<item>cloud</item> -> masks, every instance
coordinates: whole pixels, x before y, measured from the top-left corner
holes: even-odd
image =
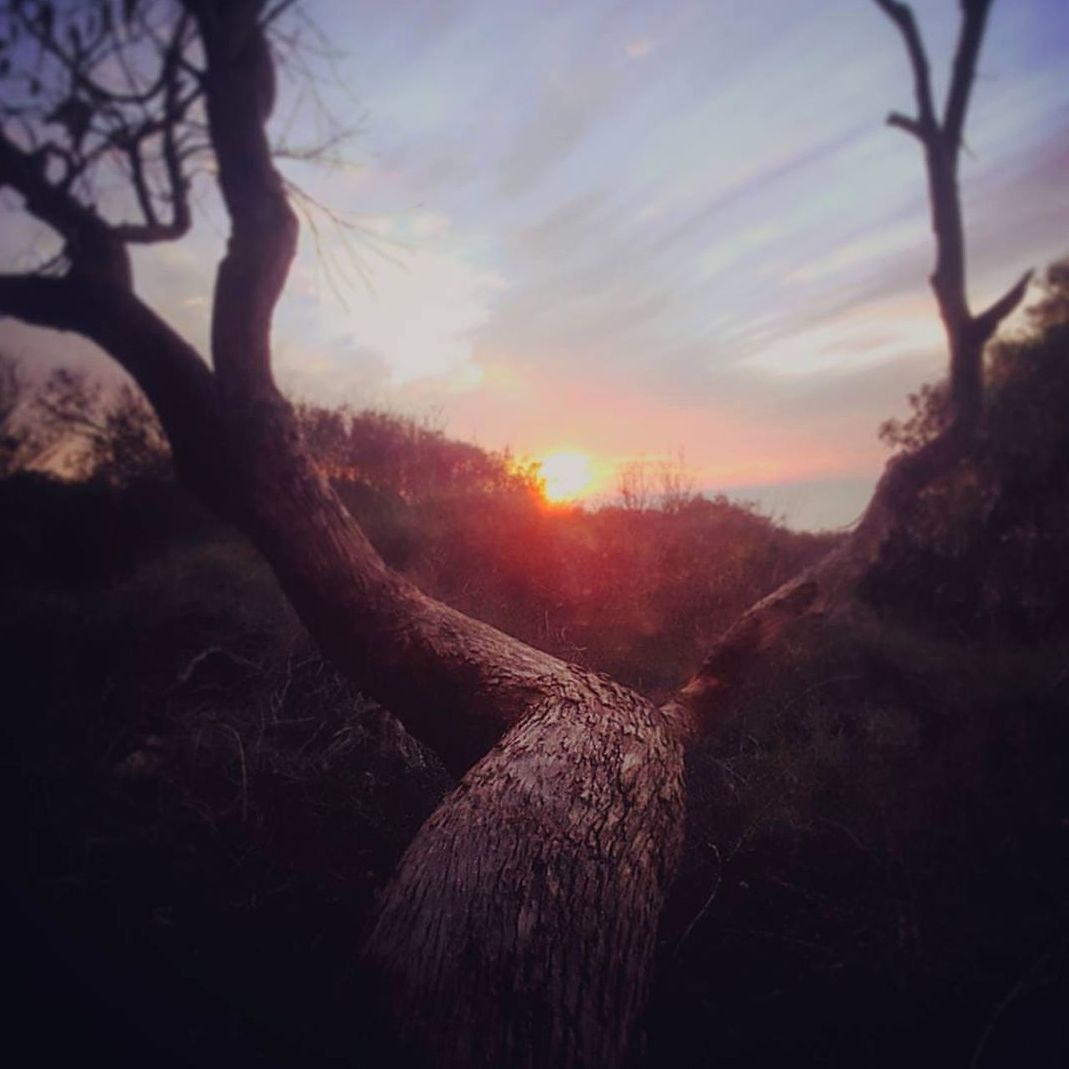
[[[500,190],[503,196],[516,197],[527,191],[551,169],[560,164],[584,139],[612,103],[615,74],[607,70],[575,68],[553,74],[545,81],[541,96],[534,104],[532,111],[516,131],[512,146],[503,159],[499,169]]]
[[[389,241],[383,254],[368,253],[364,256],[365,276],[343,278],[344,302],[324,288],[319,279],[321,265],[312,249],[303,250],[291,287],[280,309],[277,335],[284,348],[293,354],[292,360],[305,359],[297,354],[304,346],[333,346],[336,357],[321,368],[324,390],[330,390],[329,374],[345,375],[345,365],[356,353],[374,357],[383,386],[398,387],[425,378],[448,379],[453,389],[464,389],[478,381],[480,370],[472,358],[472,338],[489,317],[492,298],[506,286],[501,272],[475,264],[464,243],[453,238],[450,219],[442,212],[419,212],[373,220],[376,235]],[[333,243],[345,241],[344,235],[333,235]],[[336,249],[319,254],[339,256]]]
[[[943,343],[942,327],[926,294],[914,296],[892,296],[884,299],[855,303],[850,308],[809,327],[795,330],[756,350],[745,362],[746,366],[776,373],[811,376],[829,368],[880,363],[909,351],[938,351]]]

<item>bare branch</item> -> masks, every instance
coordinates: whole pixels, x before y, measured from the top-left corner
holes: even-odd
[[[1034,273],[1030,268],[1008,291],[974,319],[973,328],[982,343],[991,338],[1003,320],[1015,310],[1023,299]]]
[[[233,226],[226,254],[218,269],[213,307],[212,348],[221,388],[231,402],[245,406],[267,392],[274,393],[270,362],[269,325],[296,250],[297,218],[287,199],[284,184],[273,163],[265,126],[274,106],[274,68],[260,18],[263,0],[185,0],[199,27],[208,61],[206,81],[209,127],[218,165],[218,182]]]
[[[159,223],[145,176],[142,148],[142,141],[135,140],[126,145],[126,152],[130,166],[131,180],[134,188],[138,203],[147,224],[154,227]]]
[[[978,323],[973,317],[968,303],[964,229],[957,173],[966,110],[991,0],[961,0],[962,12],[953,70],[942,127],[933,109],[927,57],[910,6],[897,0],[874,0],[877,5],[894,22],[904,39],[911,63],[918,106],[917,120],[894,114],[887,121],[919,138],[924,147],[932,225],[936,243],[935,265],[930,280],[947,337],[950,361],[950,404],[954,419],[975,427],[983,405],[982,348],[995,325],[990,315]]]
[[[937,130],[938,124],[934,108],[928,59],[912,11],[908,5],[897,0],[874,0],[878,5],[896,25],[904,40],[913,72],[917,112],[916,123],[927,133]]]
[[[181,478],[212,507],[229,516],[234,496],[222,490],[219,458],[223,450],[223,436],[211,371],[197,353],[162,319],[125,288],[73,274],[60,278],[0,274],[0,316],[13,316],[26,323],[79,334],[95,342],[135,379],[157,412],[174,452],[175,466]]]
[[[975,79],[976,64],[981,45],[991,0],[962,0],[962,23],[944,113],[942,128],[946,144],[955,157],[962,143],[965,118],[972,87]]]
[[[192,104],[202,96],[202,87],[199,83],[193,92],[184,98],[180,97],[180,62],[184,41],[190,20],[188,14],[184,13],[178,22],[164,58],[162,77],[164,104],[163,114],[159,121],[143,126],[130,150],[134,153],[134,180],[145,219],[145,226],[119,226],[116,231],[125,242],[145,243],[175,240],[188,232],[192,219],[188,196],[189,180],[183,169],[185,157],[178,147],[178,129]],[[172,215],[171,222],[164,224],[159,221],[150,195],[141,193],[145,182],[140,174],[140,146],[144,139],[158,130],[162,139],[162,151]]]
[[[909,117],[897,112],[892,112],[887,117],[886,121],[887,125],[901,130],[919,139],[922,143],[926,142],[929,135],[917,119]]]
[[[124,13],[122,27],[104,2],[83,5],[15,4],[4,10],[10,25],[20,30],[25,46],[9,57],[1,77],[13,91],[0,96],[7,140],[27,158],[40,156],[39,177],[75,206],[93,204],[104,173],[118,167],[126,183],[138,220],[112,225],[98,205],[94,208],[101,224],[91,229],[98,240],[92,254],[68,257],[82,270],[101,260],[101,247],[118,248],[122,243],[172,240],[189,231],[189,155],[182,150],[188,129],[197,126],[195,108],[203,96],[202,72],[193,61],[201,50],[190,14],[168,3],[145,0]],[[59,220],[54,210],[46,221],[73,245],[70,219]],[[80,238],[84,247],[88,231],[83,226]]]
[[[22,196],[27,211],[53,229],[64,239],[67,255],[75,269],[89,275],[105,278],[126,288],[131,284],[130,265],[124,249],[109,227],[93,209],[83,204],[66,190],[48,181],[46,174],[46,152],[25,152],[0,129],[0,187],[9,186]]]

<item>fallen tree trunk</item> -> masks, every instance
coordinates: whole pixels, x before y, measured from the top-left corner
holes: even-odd
[[[658,919],[681,844],[684,812],[683,749],[674,721],[642,697],[606,679],[577,669],[572,679],[541,694],[528,716],[468,773],[417,834],[387,889],[367,945],[367,956],[383,978],[398,1031],[408,1038],[408,1054],[423,1064],[464,1067],[611,1066],[620,1064],[650,983]]]

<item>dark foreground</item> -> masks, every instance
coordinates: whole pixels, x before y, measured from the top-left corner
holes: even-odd
[[[84,525],[47,523],[58,546],[44,547],[33,515],[80,491],[49,488],[50,501],[5,509],[4,758],[14,833],[4,854],[3,890],[16,1064],[59,1065],[86,1056],[110,1066],[319,1066],[380,1063],[388,1056],[357,961],[362,925],[402,849],[450,783],[436,761],[322,664],[286,608],[268,572],[238,540],[180,504],[169,514],[157,498],[148,512],[168,519],[155,531],[123,494],[69,504]],[[1069,672],[1069,642],[1036,635],[976,634],[869,608],[848,625],[806,625],[736,699],[736,715],[691,763],[690,844],[663,926],[657,986],[633,1058],[635,1065],[1057,1066],[1069,1063]],[[613,635],[612,657],[655,672],[648,629]]]

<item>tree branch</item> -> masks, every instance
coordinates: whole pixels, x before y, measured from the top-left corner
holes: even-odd
[[[917,119],[909,117],[897,112],[892,112],[887,117],[886,121],[887,125],[901,130],[917,138],[923,143],[927,142],[929,135]]]
[[[21,275],[0,275],[0,316],[13,316],[28,324],[77,333],[95,342],[131,375],[156,410],[172,447],[176,469],[185,484],[225,517],[233,513],[233,493],[227,491],[219,460],[223,452],[222,423],[217,405],[211,371],[191,346],[127,289],[72,273],[62,278]]]
[[[9,186],[22,196],[27,211],[57,232],[63,239],[73,268],[86,275],[106,279],[113,284],[128,288],[131,284],[131,270],[126,250],[108,225],[93,209],[83,204],[68,191],[48,181],[45,171],[46,152],[26,152],[0,130],[0,187]]]
[[[210,132],[218,166],[218,181],[232,224],[227,252],[218,269],[213,307],[212,349],[221,389],[228,401],[243,407],[274,391],[270,361],[270,322],[296,250],[298,220],[288,202],[283,182],[274,165],[265,128],[274,104],[274,69],[260,17],[263,0],[185,0],[199,27],[207,58],[206,97]]]
[[[924,146],[932,226],[936,242],[935,264],[930,280],[947,337],[950,361],[949,398],[954,420],[975,428],[983,408],[982,349],[998,324],[998,306],[976,320],[971,313],[967,291],[965,239],[958,183],[958,166],[964,122],[991,0],[961,0],[961,20],[942,126],[934,115],[927,59],[910,6],[897,0],[874,0],[877,5],[895,23],[905,42],[912,66],[919,113],[917,120],[894,114],[888,121],[918,137]]]
[[[859,522],[839,547],[751,607],[716,642],[696,673],[661,710],[683,738],[692,738],[714,729],[726,690],[744,681],[760,660],[760,655],[779,642],[788,628],[803,618],[828,612],[846,602],[908,510],[931,482],[950,469],[964,454],[970,440],[965,426],[960,421],[912,453],[893,458],[887,465]]]
[[[897,0],[874,0],[878,5],[896,25],[903,38],[912,67],[918,119],[912,120],[927,134],[936,131],[938,126],[933,100],[928,59],[912,11],[908,5]]]
[[[188,193],[189,183],[183,167],[185,156],[179,149],[177,141],[178,127],[190,107],[203,93],[199,86],[184,98],[180,98],[179,61],[188,16],[183,14],[164,61],[164,113],[158,122],[146,124],[135,136],[129,147],[135,187],[145,220],[143,225],[124,225],[115,228],[118,236],[128,243],[154,243],[178,239],[188,232],[192,222]],[[162,151],[172,215],[169,223],[159,221],[141,170],[140,146],[145,138],[158,132],[162,140]]]
[[[1030,268],[1003,296],[994,302],[983,312],[973,319],[973,328],[981,344],[991,338],[1003,320],[1015,310],[1023,299],[1034,273]]]
[[[956,155],[962,141],[966,113],[975,77],[976,66],[990,6],[992,0],[962,0],[962,24],[945,105],[942,129],[947,145]]]

